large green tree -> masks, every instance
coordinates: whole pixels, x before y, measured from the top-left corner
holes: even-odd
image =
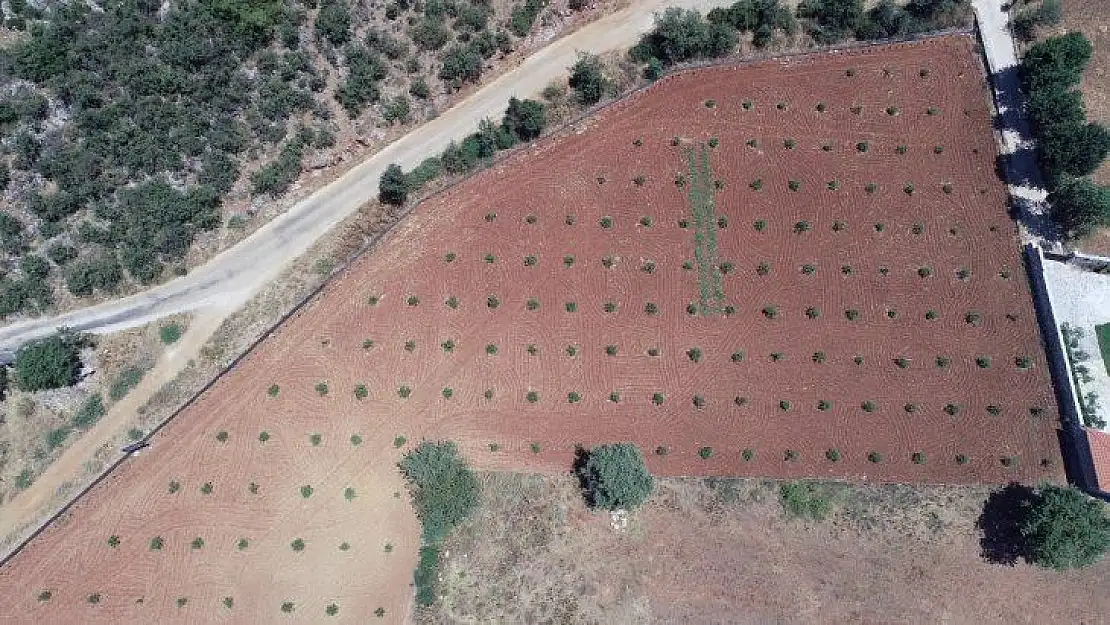
[[[1072,487],[1045,486],[1029,505],[1028,513],[1021,527],[1021,532],[1029,544],[1029,555],[1033,562],[1041,566],[1060,570],[1087,566],[1097,561],[1110,547],[1110,521],[1105,512],[1105,504],[1089,497]]]
[[[1049,195],[1048,200],[1052,208],[1052,214],[1061,227],[1065,236],[1070,239],[1084,238],[1100,227],[1110,224],[1110,188],[1100,186],[1085,178],[1064,177]]]
[[[1026,87],[1031,91],[1048,87],[1065,89],[1078,84],[1083,70],[1090,59],[1093,49],[1091,42],[1080,32],[1071,32],[1065,35],[1050,38],[1031,47],[1024,56],[1021,63],[1022,77]]]
[[[1071,123],[1054,123],[1042,131],[1039,144],[1041,165],[1049,177],[1054,178],[1065,174],[1073,176],[1085,176],[1095,171],[1110,151],[1110,130],[1098,123]]]
[[[607,509],[627,509],[637,506],[647,499],[653,489],[653,479],[646,467],[642,453],[638,447],[630,443],[617,443],[597,446],[590,450],[577,472],[592,506]]]

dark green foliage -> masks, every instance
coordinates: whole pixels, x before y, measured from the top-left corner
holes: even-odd
[[[349,40],[351,35],[351,18],[350,11],[341,0],[324,0],[316,19],[315,28],[317,35],[334,46],[341,46]]]
[[[422,100],[427,100],[430,96],[430,89],[424,77],[422,76],[414,81],[410,86],[409,91],[410,95]]]
[[[348,71],[347,79],[336,91],[336,100],[341,104],[352,119],[358,116],[367,104],[376,102],[380,99],[381,93],[377,83],[388,74],[387,66],[379,54],[372,52],[362,45],[351,44],[344,47],[344,54]]]
[[[417,167],[407,174],[408,181],[407,184],[409,191],[416,191],[432,180],[438,177],[443,172],[443,167],[439,158],[435,157],[431,157],[423,160]]]
[[[408,123],[411,113],[411,106],[407,97],[403,95],[397,95],[384,106],[383,113],[383,118],[390,123],[395,122]]]
[[[1110,188],[1098,185],[1087,179],[1064,176],[1048,196],[1053,216],[1060,225],[1066,237],[1076,239],[1088,236],[1096,229],[1110,223]]]
[[[443,80],[452,82],[457,85],[468,81],[472,82],[477,81],[481,74],[483,61],[483,56],[477,52],[470,46],[456,44],[445,50],[441,57],[442,66],[438,75]]]
[[[530,141],[541,136],[546,124],[545,106],[540,102],[529,99],[521,100],[515,97],[511,97],[505,114],[502,121],[502,127],[508,131],[520,141]]]
[[[585,454],[577,470],[588,500],[592,506],[609,510],[634,508],[644,502],[653,490],[653,477],[648,473],[641,450],[631,443],[616,443],[596,446]]]
[[[409,485],[417,515],[423,524],[423,538],[426,543],[433,544],[440,542],[448,532],[470,513],[478,502],[478,486],[476,478],[459,456],[455,444],[451,442],[424,442],[416,448],[406,454],[399,465]]]
[[[409,36],[420,49],[430,51],[438,50],[446,44],[451,36],[450,31],[444,26],[443,20],[429,17],[424,17],[411,27],[408,32]]]
[[[1050,38],[1031,47],[1025,54],[1021,63],[1021,71],[1023,84],[1030,93],[1045,89],[1065,90],[1078,84],[1083,71],[1090,59],[1093,49],[1089,40],[1080,32],[1071,32],[1065,35]]]
[[[783,484],[780,488],[779,499],[784,511],[789,517],[820,521],[826,517],[831,508],[831,503],[822,492],[819,484],[808,482],[791,482]]]
[[[72,425],[77,428],[84,429],[92,426],[105,413],[105,408],[100,394],[94,394],[87,399],[78,409],[71,421]]]
[[[1085,176],[1095,171],[1110,151],[1110,130],[1098,123],[1083,123],[1069,122],[1052,124],[1041,129],[1038,146],[1041,165],[1047,175],[1054,178],[1064,175]]]
[[[1029,560],[1043,567],[1062,570],[1087,566],[1099,560],[1110,546],[1110,519],[1106,515],[1103,504],[1091,498],[1072,487],[1062,487],[1047,485],[1040,489],[1033,501],[1026,503],[1027,511],[1020,528],[1021,534],[1028,544]]]
[[[630,55],[633,60],[646,62],[650,59],[657,59],[665,66],[698,58],[713,58],[727,55],[735,49],[737,42],[737,34],[730,24],[708,22],[696,11],[671,7],[665,10],[661,15],[657,15],[655,25],[652,31],[642,37],[639,43],[630,50]]]
[[[574,90],[579,103],[586,105],[591,105],[599,102],[610,85],[603,73],[599,57],[592,54],[580,53],[577,62],[570,68],[569,86]]]
[[[834,43],[845,39],[852,35],[866,23],[862,0],[805,0],[798,5],[797,12],[798,17],[808,20],[806,27],[807,32],[820,44]]]
[[[81,367],[79,351],[83,341],[80,336],[69,331],[63,330],[53,335],[27,343],[17,351],[14,364],[19,388],[25,391],[38,391],[69,386],[75,383]]]
[[[792,35],[796,29],[796,22],[789,8],[779,3],[779,0],[740,0],[727,9],[720,8],[711,10],[707,15],[707,21],[717,24],[727,24],[738,31],[753,33],[753,45],[762,48],[774,40],[774,31],[779,30]]]
[[[264,194],[279,195],[289,188],[300,174],[304,147],[299,140],[290,140],[284,145],[277,158],[251,174],[251,190],[253,194],[259,195]]]
[[[396,164],[390,164],[380,178],[379,185],[379,193],[378,198],[381,203],[399,206],[406,202],[409,189],[409,180],[404,173],[400,166]]]
[[[422,523],[424,544],[421,549],[420,562],[414,576],[418,604],[429,605],[435,601],[435,583],[438,576],[439,546],[448,533],[477,506],[479,493],[477,479],[459,456],[455,444],[451,442],[432,443],[426,441],[405,455],[399,466],[408,483],[416,512]]]
[[[238,70],[247,58],[269,43],[275,30],[297,19],[286,3],[276,0],[216,0],[176,5],[164,11],[138,10],[128,3],[107,5],[103,11],[92,11],[83,5],[52,7],[32,29],[30,38],[11,47],[8,67],[17,75],[36,83],[35,89],[21,89],[0,104],[0,121],[33,127],[47,112],[44,95],[56,99],[69,113],[64,130],[41,145],[24,129],[15,130],[12,143],[16,168],[31,169],[58,187],[55,193],[29,195],[27,208],[44,221],[56,221],[85,207],[94,207],[111,237],[98,243],[119,250],[130,271],[142,281],[154,280],[160,273],[160,257],[190,244],[194,231],[213,227],[220,196],[235,178],[234,167],[226,167],[225,153],[241,153],[250,139],[248,127],[236,119],[247,118],[262,142],[273,142],[270,118],[283,118],[303,104],[302,92],[273,77],[251,82]],[[184,179],[201,162],[199,181],[203,192],[156,189],[165,173]],[[89,292],[77,279],[75,292]],[[124,193],[130,182],[140,186]]]
[[[524,4],[514,8],[510,16],[509,26],[511,31],[518,37],[524,37],[529,33],[534,22],[540,11],[546,4],[546,0],[525,0]]]
[[[1110,151],[1110,130],[1098,123],[1087,123],[1081,95],[1073,89],[1078,83],[1092,53],[1091,43],[1080,33],[1073,32],[1062,36],[1050,38],[1033,46],[1026,52],[1021,65],[1021,76],[1029,97],[1029,112],[1038,141],[1038,159],[1051,187],[1062,182],[1065,175],[1082,176],[1094,172]]]
[[[416,600],[418,605],[427,606],[435,602],[435,586],[438,575],[440,549],[438,545],[421,546],[418,566],[414,573],[414,581],[416,589]]]

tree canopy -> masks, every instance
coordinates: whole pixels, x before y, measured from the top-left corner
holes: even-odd
[[[1089,497],[1072,487],[1044,486],[1029,505],[1029,509],[1021,527],[1021,533],[1029,544],[1029,554],[1033,562],[1039,566],[1060,570],[1087,566],[1099,560],[1110,546],[1110,520],[1105,513],[1105,504]]]
[[[1093,233],[1096,229],[1110,224],[1110,188],[1104,187],[1084,178],[1076,178],[1068,176],[1063,178],[1048,196],[1048,201],[1052,208],[1052,215],[1060,225],[1066,237],[1070,239],[1083,238]]]
[[[411,491],[414,507],[423,527],[423,540],[429,544],[437,544],[477,506],[479,499],[479,489],[477,479],[458,453],[456,445],[452,442],[432,442],[426,441],[404,455],[399,465]]]
[[[580,53],[577,62],[570,68],[569,87],[575,91],[578,101],[585,105],[591,105],[600,101],[608,85],[607,81],[603,73],[599,57],[592,54]]]
[[[79,350],[81,342],[80,337],[74,333],[64,330],[48,337],[29,342],[18,350],[14,364],[17,375],[19,388],[26,391],[38,391],[66,387],[76,383],[81,366]]]
[[[390,164],[381,176],[379,184],[379,201],[384,204],[397,205],[402,205],[406,202],[409,189],[409,183],[408,179],[400,166],[396,164]]]
[[[617,443],[596,446],[589,451],[577,472],[591,505],[605,509],[628,509],[637,506],[647,499],[653,489],[653,479],[646,467],[642,453],[638,447],[630,443]]]
[[[545,106],[540,102],[529,99],[522,100],[512,97],[509,101],[507,109],[502,122],[503,127],[513,134],[519,141],[530,141],[539,137],[546,125]]]

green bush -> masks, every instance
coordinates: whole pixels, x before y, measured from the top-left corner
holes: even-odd
[[[76,383],[81,366],[79,350],[84,340],[80,336],[70,331],[62,330],[53,335],[27,343],[16,352],[14,365],[17,375],[17,384],[20,389],[32,392],[69,386]]]
[[[477,479],[458,454],[455,444],[451,442],[426,442],[405,454],[399,466],[409,486],[417,516],[421,521],[423,543],[419,565],[414,574],[414,580],[417,590],[417,602],[421,605],[430,605],[435,600],[435,583],[438,576],[439,546],[450,531],[462,521],[477,506],[479,493]]]
[[[596,446],[586,453],[577,471],[590,505],[608,510],[633,508],[644,502],[653,490],[653,478],[647,470],[642,453],[638,447],[630,443],[615,443]]]
[[[575,92],[577,100],[584,105],[591,105],[600,101],[609,87],[609,82],[604,76],[599,57],[593,54],[580,53],[577,62],[570,68],[571,74],[569,80],[569,85]]]
[[[781,485],[779,495],[780,503],[788,517],[819,521],[824,519],[831,510],[831,502],[822,492],[820,485],[812,482],[789,482]]]
[[[414,506],[423,526],[423,538],[426,543],[434,544],[442,540],[448,532],[472,511],[478,500],[478,487],[476,478],[459,456],[456,445],[451,442],[425,442],[405,455],[400,464],[400,468],[412,492]]]
[[[698,11],[671,7],[656,15],[654,29],[640,39],[639,43],[630,50],[630,55],[633,60],[640,62],[648,62],[655,58],[665,66],[698,58],[712,58],[727,55],[735,49],[738,39],[735,30],[728,24],[707,22]]]
[[[1028,544],[1031,561],[1040,566],[1060,570],[1085,567],[1099,560],[1110,546],[1110,520],[1106,516],[1104,505],[1073,488],[1047,485],[1041,488],[1034,500],[1029,503],[1020,529],[1021,534]]]
[[[530,141],[539,137],[542,133],[546,125],[546,117],[545,106],[540,102],[529,99],[521,100],[515,97],[511,97],[505,114],[502,120],[502,128],[513,135],[519,141]],[[511,147],[507,145],[503,147]]]
[[[351,35],[351,15],[349,10],[341,0],[324,0],[315,21],[315,29],[318,36],[334,46],[341,46],[349,40]]]
[[[162,343],[167,345],[172,344],[179,340],[184,331],[178,323],[171,323],[161,327],[159,333]]]
[[[401,167],[396,164],[390,164],[382,174],[379,181],[379,193],[378,198],[381,203],[399,206],[405,204],[410,188],[410,179],[406,177]]]

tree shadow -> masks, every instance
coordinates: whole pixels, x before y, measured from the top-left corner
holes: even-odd
[[[588,505],[592,507],[594,502],[590,492],[588,481],[584,470],[589,459],[589,450],[581,445],[575,445],[574,460],[572,466],[572,471],[574,475],[579,482],[584,497]]]
[[[1016,483],[1012,483],[1001,489],[992,492],[985,502],[982,512],[977,521],[977,527],[982,533],[980,539],[981,557],[991,563],[1009,566],[1014,566],[1019,558],[1028,560],[1030,556],[1029,548],[1021,532],[1021,527],[1031,505],[1036,501],[1037,495],[1032,488]]]

